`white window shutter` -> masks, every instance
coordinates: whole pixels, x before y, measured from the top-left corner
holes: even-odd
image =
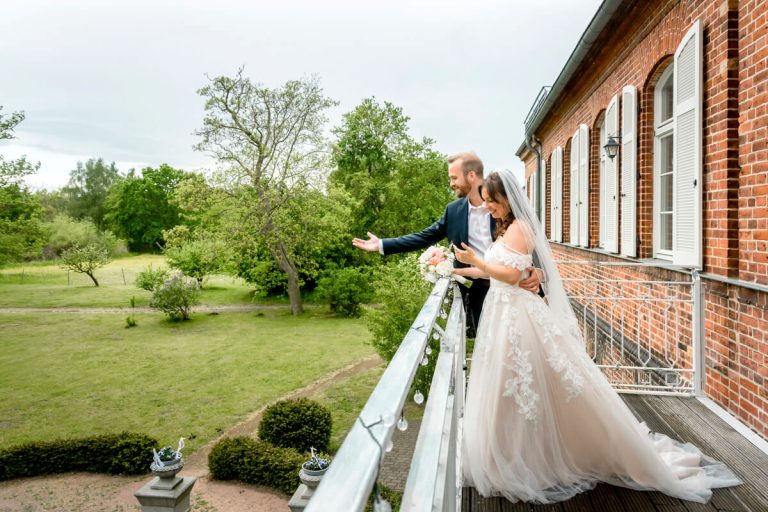
[[[602,198],[605,202],[604,216],[600,221],[605,223],[605,249],[610,252],[614,253],[618,253],[618,192],[617,159],[605,158],[605,189]],[[618,95],[615,95],[609,103],[606,112],[606,131],[608,137],[618,135],[619,110]]]
[[[556,211],[554,221],[555,231],[554,238],[556,242],[563,242],[563,151],[562,147],[558,146],[555,151],[556,163],[553,167],[553,172],[555,183],[554,203]]]
[[[569,242],[574,245],[578,245],[579,241],[579,222],[580,218],[579,211],[579,169],[580,129],[574,133],[571,143],[570,160],[570,235]]]
[[[673,226],[673,263],[677,265],[702,268],[702,71],[703,53],[701,20],[697,20],[682,40],[675,53],[674,62],[675,67],[673,92],[674,104],[674,129],[673,162],[674,167]]]
[[[542,173],[540,183],[541,213],[541,223],[542,229],[546,239],[546,218],[547,208],[546,199],[547,177],[547,173],[546,162],[542,157],[541,162],[541,169]]]
[[[621,169],[621,255],[635,257],[637,253],[636,248],[636,204],[637,144],[636,128],[637,124],[637,90],[635,86],[630,85],[623,87],[622,98],[622,115],[621,130],[622,134]]]
[[[588,224],[589,202],[589,130],[586,124],[582,124],[579,129],[580,133],[579,138],[579,234],[579,246],[588,247]]]

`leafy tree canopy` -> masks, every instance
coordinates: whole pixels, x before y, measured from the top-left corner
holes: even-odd
[[[70,178],[67,186],[62,189],[63,194],[67,197],[67,207],[69,215],[77,219],[90,218],[102,230],[105,226],[105,216],[107,212],[106,200],[110,188],[123,178],[120,174],[114,162],[106,164],[102,158],[95,159],[91,158],[85,164],[78,162],[76,168],[70,172]]]
[[[140,177],[131,171],[126,178],[115,183],[110,190],[106,203],[105,221],[119,237],[123,238],[129,243],[129,247],[135,251],[156,249],[165,245],[162,231],[171,229],[181,222],[181,211],[173,201],[173,195],[177,187],[190,173],[176,169],[166,164],[162,164],[156,169],[149,167],[142,169]]]
[[[416,142],[408,133],[408,118],[401,109],[389,102],[379,103],[373,98],[367,98],[351,112],[344,115],[342,125],[333,130],[335,136],[334,157],[337,169],[331,174],[332,182],[342,187],[360,202],[353,212],[354,221],[353,230],[358,235],[371,231],[381,236],[394,236],[422,229],[436,220],[452,197],[447,178],[447,167],[444,156],[431,149],[433,140],[426,138]]]

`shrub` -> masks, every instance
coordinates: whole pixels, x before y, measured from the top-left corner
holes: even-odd
[[[360,316],[361,311],[360,304],[372,301],[374,291],[368,273],[358,268],[344,268],[325,275],[318,283],[317,292],[320,298],[329,304],[332,311],[343,316],[354,317]]]
[[[106,250],[111,256],[115,256],[127,253],[127,248],[124,241],[117,239],[111,231],[100,231],[91,220],[76,220],[66,215],[59,214],[51,222],[46,225],[46,229],[50,234],[43,248],[43,257],[51,259],[59,257],[64,251],[75,246],[83,246],[96,245]]]
[[[332,425],[331,413],[329,409],[315,401],[305,398],[282,400],[266,408],[259,426],[258,435],[260,439],[281,447],[290,447],[302,452],[309,452],[312,447],[320,451],[327,451],[330,440]]]
[[[298,474],[306,457],[294,449],[274,446],[270,443],[246,437],[237,437],[222,440],[213,447],[209,455],[208,462],[209,469],[213,478],[221,480],[231,480],[236,479],[244,482],[268,486],[290,494],[294,492],[299,483]]]
[[[162,267],[154,270],[151,265],[137,274],[135,282],[137,287],[148,291],[153,291],[161,285],[169,276],[169,272],[167,268]]]
[[[191,309],[191,307],[199,302],[200,288],[199,283],[194,279],[189,278],[178,272],[173,272],[170,276],[161,286],[154,290],[149,306],[160,310],[167,314],[173,320],[188,320]]]
[[[377,482],[382,498],[389,502],[392,511],[399,511],[402,499],[402,493],[394,490],[384,484],[378,483]],[[370,496],[364,512],[372,512],[375,499],[375,494],[372,492]]]
[[[153,457],[152,450],[158,445],[156,440],[144,434],[123,432],[119,434],[112,434],[72,439],[29,443],[0,450],[0,481],[9,479],[74,471],[83,471],[113,474],[143,474],[148,472]]]
[[[410,254],[395,263],[380,268],[374,279],[376,293],[375,301],[382,305],[378,309],[366,312],[368,327],[373,335],[372,343],[377,352],[388,362],[391,360],[421,309],[432,287],[420,276],[417,265],[418,254]],[[426,396],[430,386],[437,357],[433,355],[426,366],[419,366],[412,386],[413,390],[419,390]],[[439,350],[439,342],[430,338],[429,342],[434,354]]]

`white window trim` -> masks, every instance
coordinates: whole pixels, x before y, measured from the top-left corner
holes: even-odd
[[[660,141],[664,136],[673,135],[673,146],[675,145],[674,134],[674,115],[664,122],[659,124],[662,86],[668,79],[673,81],[674,64],[670,63],[657,82],[654,91],[654,135],[653,158],[653,170],[654,174],[653,183],[654,194],[653,203],[653,257],[663,260],[672,261],[674,255],[672,250],[661,250],[660,245],[661,230],[660,219],[661,185],[661,146]],[[673,210],[673,219],[675,214]]]

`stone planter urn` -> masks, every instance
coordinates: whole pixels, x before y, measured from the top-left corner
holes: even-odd
[[[141,505],[144,512],[190,512],[190,494],[196,480],[194,477],[180,477],[176,475],[185,466],[183,457],[168,461],[161,461],[155,451],[155,458],[149,468],[155,477],[134,494]],[[184,440],[180,440],[180,445],[177,451],[180,456]]]
[[[309,469],[306,467],[308,463],[306,462],[302,464],[302,468],[299,473],[299,478],[309,489],[314,490],[318,486],[320,481],[322,477],[327,471],[327,467],[321,470],[317,470]]]

